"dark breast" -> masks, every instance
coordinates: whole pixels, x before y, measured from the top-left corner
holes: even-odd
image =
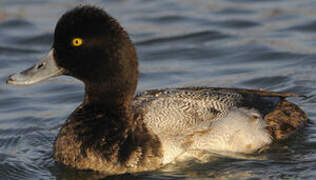
[[[108,109],[102,106],[84,106],[82,105],[75,110],[61,129],[55,143],[55,153],[54,151],[55,160],[64,164],[80,169],[90,169],[103,172],[109,174],[120,174],[128,172],[133,172],[146,171],[158,168],[161,165],[160,160],[162,156],[160,149],[160,143],[156,136],[149,132],[144,124],[139,120],[133,118],[133,121],[123,118],[129,118],[120,116],[119,113],[112,114],[108,112],[104,112],[103,109]]]

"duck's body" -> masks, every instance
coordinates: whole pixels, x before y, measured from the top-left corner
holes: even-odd
[[[286,138],[302,126],[307,119],[307,115],[294,104],[287,101],[283,98],[290,96],[295,96],[294,94],[240,89],[216,88],[183,88],[177,89],[149,90],[136,95],[130,108],[133,116],[125,119],[111,115],[105,111],[113,107],[105,107],[101,104],[92,105],[83,104],[75,110],[61,130],[57,138],[55,146],[55,156],[56,160],[80,169],[92,169],[112,174],[147,171],[157,169],[180,158],[184,153],[186,157],[197,158],[196,152],[237,153],[252,153],[261,151],[274,141],[278,141]]]
[[[14,84],[31,84],[53,76],[64,74],[78,78],[85,83],[85,100],[70,116],[61,128],[56,140],[54,154],[56,161],[81,169],[90,169],[110,174],[119,174],[154,170],[176,160],[184,154],[191,156],[189,152],[194,152],[191,157],[197,157],[198,152],[214,152],[253,153],[262,150],[274,141],[284,139],[301,127],[307,119],[306,114],[294,104],[285,100],[286,97],[296,95],[285,93],[278,93],[266,91],[220,88],[186,88],[145,91],[134,96],[136,88],[138,75],[138,62],[135,49],[127,34],[116,21],[100,9],[89,6],[83,6],[72,10],[63,15],[56,25],[54,42],[52,50],[39,64],[21,73],[10,76],[8,82]]]

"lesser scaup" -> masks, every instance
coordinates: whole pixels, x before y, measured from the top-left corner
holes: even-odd
[[[154,90],[150,90],[134,95],[136,88],[138,76],[138,58],[134,47],[128,35],[118,22],[101,9],[90,6],[81,6],[68,11],[61,17],[56,26],[52,48],[46,57],[38,64],[22,72],[10,76],[6,82],[13,84],[32,84],[46,79],[53,76],[64,75],[72,76],[85,83],[85,96],[84,101],[70,116],[60,130],[54,146],[54,156],[56,161],[80,169],[90,169],[111,174],[129,173],[154,170],[174,161],[182,155],[192,151],[192,156],[200,151],[219,152],[253,153],[265,148],[274,141],[285,139],[303,125],[307,118],[306,114],[296,105],[284,99],[288,96],[297,96],[293,94],[255,90],[224,88],[185,88]]]

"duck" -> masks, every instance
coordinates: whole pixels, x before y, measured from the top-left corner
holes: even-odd
[[[117,21],[101,8],[89,5],[82,5],[69,10],[63,14],[56,24],[52,48],[37,64],[23,71],[10,75],[6,83],[17,85],[30,85],[56,76],[65,75],[72,76],[85,84],[85,92],[83,101],[70,115],[60,129],[54,144],[54,158],[56,162],[79,169],[92,170],[108,174],[114,174],[135,173],[147,171],[153,171],[175,162],[185,154],[197,159],[204,152],[226,152],[250,154],[259,153],[269,148],[271,144],[276,143],[291,136],[307,122],[308,118],[305,112],[295,104],[287,100],[288,97],[299,97],[297,94],[259,90],[232,88],[206,87],[190,87],[159,89],[153,89],[136,93],[138,77],[138,57],[134,46],[128,34]]]

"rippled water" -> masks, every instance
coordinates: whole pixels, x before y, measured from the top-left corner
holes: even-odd
[[[236,179],[259,178],[303,178],[316,179],[316,70],[316,2],[311,0],[172,0],[159,1],[155,0],[96,0],[88,2],[103,8],[118,19],[131,36],[137,47],[140,61],[140,77],[138,90],[169,87],[196,86],[214,86],[248,88],[258,88],[270,90],[291,92],[306,95],[306,98],[291,99],[307,112],[311,120],[305,129],[290,139],[275,146],[269,151],[253,159],[233,159],[221,157],[207,164],[187,166],[184,170],[173,172],[154,172],[135,175],[112,176],[107,179],[135,179],[212,178],[232,178]],[[52,157],[52,147],[59,128],[67,117],[82,100],[83,92],[83,85],[77,80],[67,77],[53,79],[48,82],[28,87],[7,86],[4,81],[9,74],[19,71],[33,64],[48,51],[51,45],[54,26],[60,15],[68,9],[80,4],[80,1],[70,0],[66,1],[16,0],[1,0],[0,5],[0,75],[1,79],[0,98],[0,179],[93,179],[97,177],[95,173],[75,170],[55,163]]]

